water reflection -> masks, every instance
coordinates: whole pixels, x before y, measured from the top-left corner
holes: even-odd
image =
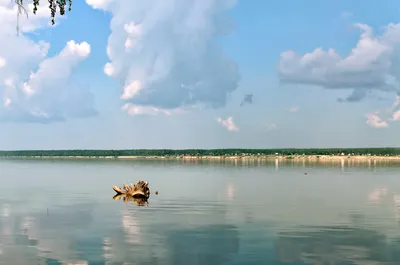
[[[102,255],[106,260],[106,264],[206,264],[223,264],[219,261],[227,260],[230,254],[237,252],[239,241],[238,230],[234,225],[223,225],[226,208],[222,205],[208,203],[203,206],[191,201],[174,201],[172,202],[164,202],[162,207],[149,208],[134,207],[130,204],[121,204],[121,210],[119,226],[111,226],[103,242]],[[208,258],[204,261],[201,256]]]
[[[127,243],[132,244],[137,244],[141,243],[141,236],[140,225],[135,215],[128,211],[127,208],[123,208],[122,217],[122,226],[126,240]]]
[[[369,159],[353,159],[345,157],[338,159],[311,159],[299,157],[289,159],[285,158],[248,158],[226,159],[205,159],[201,160],[195,159],[167,159],[163,160],[157,159],[136,159],[132,160],[94,159],[76,159],[56,160],[28,159],[24,160],[20,159],[14,160],[0,160],[1,163],[33,165],[37,163],[48,165],[66,165],[70,164],[79,165],[91,165],[104,166],[127,165],[133,167],[145,165],[150,166],[164,166],[173,167],[178,166],[201,167],[203,168],[209,166],[213,167],[217,166],[228,167],[265,167],[274,167],[278,169],[286,167],[304,167],[327,168],[337,168],[342,169],[358,167],[359,168],[367,168],[373,170],[384,167],[393,167],[400,168],[400,160],[394,159],[377,159],[373,157]]]
[[[374,230],[368,223],[369,216],[355,212],[350,214],[350,225],[344,226],[335,225],[315,226],[289,226],[282,228],[278,224],[272,225],[267,221],[258,219],[251,223],[241,223],[234,219],[227,220],[223,218],[229,209],[223,205],[214,204],[201,205],[188,201],[186,206],[175,202],[175,208],[143,208],[133,207],[129,204],[121,204],[120,214],[112,215],[116,222],[96,224],[93,214],[93,204],[87,203],[76,204],[56,210],[51,211],[49,215],[29,212],[15,214],[11,205],[7,205],[8,215],[0,220],[2,228],[10,225],[8,234],[1,234],[0,264],[102,264],[106,265],[121,264],[168,264],[181,265],[192,264],[196,265],[243,264],[284,264],[288,263],[295,264],[400,264],[400,237],[388,237],[376,226]],[[103,218],[111,214],[110,210],[104,209]],[[248,208],[243,215],[252,214]]]
[[[92,216],[93,204],[87,203],[83,203],[69,207],[65,206],[55,211],[48,215],[42,213],[26,212],[12,212],[13,208],[8,204],[3,204],[3,209],[8,208],[8,214],[2,216],[0,224],[1,228],[0,238],[1,248],[0,264],[87,264],[87,262],[80,259],[74,248],[74,241],[77,235],[89,228],[93,220]]]
[[[300,262],[310,264],[400,264],[400,238],[390,238],[376,231],[364,228],[351,226],[324,226],[322,227],[297,227],[295,232],[281,232],[276,243],[276,248],[280,261],[287,263],[292,262]]]
[[[315,165],[306,161],[278,161],[278,171],[274,170],[275,160],[246,162],[238,161],[217,164],[185,164],[156,162],[140,163],[133,165],[128,161],[98,163],[91,160],[88,164],[64,162],[47,164],[39,162],[32,168],[28,166],[3,165],[0,177],[5,176],[2,182],[13,181],[15,185],[0,186],[0,264],[12,265],[27,264],[93,264],[98,265],[147,264],[222,264],[227,265],[250,264],[292,265],[307,264],[400,264],[399,255],[400,229],[398,221],[400,217],[400,182],[397,168],[378,168],[380,164],[365,163],[365,167],[349,169],[353,165],[345,160],[343,174],[339,160],[326,165]],[[109,187],[115,182],[127,182],[133,176],[145,176],[162,191],[162,197],[154,197],[149,204],[121,196],[117,198],[126,203],[111,201]],[[6,192],[14,190],[22,191],[15,198]],[[53,193],[34,188],[43,186]],[[378,167],[375,172],[368,167]],[[137,207],[138,203],[149,207]]]
[[[189,264],[194,265],[206,264],[211,265],[229,264],[235,257],[239,250],[239,235],[236,227],[232,225],[210,225],[208,226],[198,227],[194,229],[180,229],[171,231],[167,236],[166,243],[168,250],[170,264],[179,265],[185,265]]]
[[[136,196],[136,197],[128,195],[129,194],[118,194],[114,196],[113,195],[113,200],[121,200],[126,203],[127,202],[132,202],[136,204],[138,206],[148,206],[148,198],[144,196]]]
[[[386,196],[388,192],[386,188],[374,188],[368,195],[368,200],[373,203],[377,203],[376,204],[380,203],[383,198],[386,197]]]
[[[226,189],[226,192],[227,198],[230,202],[231,201],[234,199],[235,189],[234,185],[231,183],[229,183]]]

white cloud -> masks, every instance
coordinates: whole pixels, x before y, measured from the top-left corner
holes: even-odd
[[[400,121],[400,110],[395,111],[392,115],[392,120],[395,121]]]
[[[86,3],[96,9],[106,9],[108,5],[114,1],[115,0],[86,0]]]
[[[271,124],[267,124],[267,131],[277,130],[276,129],[278,128],[276,124],[274,123],[269,123]]]
[[[366,115],[367,119],[367,121],[366,123],[370,126],[374,128],[385,128],[389,127],[389,126],[388,122],[383,120],[377,113],[370,113]]]
[[[237,66],[221,49],[216,42],[216,37],[231,32],[232,24],[226,11],[235,4],[236,0],[154,0],[150,1],[134,0],[86,0],[87,4],[97,9],[101,9],[111,13],[112,19],[110,24],[111,34],[108,41],[107,52],[110,61],[105,64],[104,73],[117,79],[123,85],[121,99],[127,103],[131,103],[136,107],[163,109],[189,108],[196,105],[214,108],[223,107],[226,103],[229,94],[237,88],[239,77]]]
[[[5,67],[7,63],[5,59],[1,57],[0,58],[0,68],[1,68]]]
[[[289,111],[290,112],[294,113],[297,112],[298,112],[299,108],[300,107],[294,106],[290,108]]]
[[[234,122],[232,117],[228,117],[227,119],[218,118],[217,121],[221,126],[225,127],[228,131],[232,132],[236,132],[240,130],[239,129]]]
[[[51,25],[51,21],[49,17],[49,10],[47,6],[40,6],[37,11],[35,16],[33,14],[33,3],[25,6],[28,16],[28,20],[24,11],[20,14],[19,19],[19,25],[21,33],[32,32],[38,29],[46,27],[55,27]],[[8,34],[16,35],[17,18],[17,14],[18,8],[14,1],[6,0],[2,0],[0,3],[0,20],[2,23],[0,29],[0,36]],[[57,19],[64,19],[61,17]]]
[[[92,115],[96,112],[92,109],[93,101],[92,95],[86,90],[71,85],[69,80],[73,70],[79,63],[87,58],[90,53],[90,46],[87,42],[77,43],[73,41],[69,41],[60,53],[50,58],[46,57],[51,44],[41,41],[34,41],[28,38],[25,33],[51,26],[47,7],[39,8],[36,15],[32,15],[32,5],[28,6],[29,19],[24,15],[20,15],[20,36],[16,36],[17,8],[13,1],[0,1],[0,22],[2,26],[0,30],[0,99],[2,103],[0,107],[0,121],[19,121],[42,122],[59,121],[68,118]]]
[[[6,98],[6,96],[3,100],[3,105],[4,107],[8,107],[11,103],[11,99],[10,98]]]
[[[35,73],[31,73],[29,80],[23,84],[24,90],[26,94],[30,96],[37,93],[41,90],[48,88],[49,90],[53,86],[61,84],[67,82],[73,68],[83,60],[90,54],[91,48],[89,44],[85,42],[79,44],[74,41],[69,41],[64,49],[60,53],[59,55],[43,60],[39,65],[38,71]]]
[[[400,121],[400,108],[399,110],[400,104],[400,96],[398,95],[396,95],[394,102],[391,107],[387,111],[391,117],[387,120],[392,121]]]
[[[140,91],[142,89],[142,85],[140,81],[139,80],[135,80],[124,88],[124,91],[121,97],[121,99],[127,100],[128,99],[134,98]]]
[[[382,111],[376,111],[372,113],[369,113],[366,115],[367,119],[367,124],[374,128],[385,128],[389,127],[390,123],[398,121],[400,121],[400,96],[396,94],[394,102],[391,107],[388,108]]]
[[[112,64],[110,63],[106,63],[104,67],[104,73],[109,76],[113,76],[115,72],[114,73],[114,68]]]
[[[399,107],[400,105],[400,96],[398,95],[396,95],[395,98],[395,100],[392,106],[391,110],[393,110]]]
[[[180,114],[184,112],[184,110],[182,109],[164,109],[151,106],[145,106],[135,105],[131,103],[126,103],[122,108],[123,111],[132,116],[143,115],[158,115],[162,114],[163,115],[167,115]]]
[[[321,48],[316,48],[313,52],[300,55],[293,51],[286,51],[282,53],[278,66],[278,70],[281,80],[285,82],[307,85],[313,85],[331,89],[347,89],[352,91],[352,94],[345,99],[345,101],[357,101],[363,99],[370,91],[400,91],[399,83],[400,73],[400,24],[389,24],[385,29],[383,34],[375,36],[372,28],[364,24],[355,24],[355,26],[363,32],[357,44],[347,56],[342,56],[332,48],[325,50]]]

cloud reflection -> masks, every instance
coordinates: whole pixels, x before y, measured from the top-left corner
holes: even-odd
[[[0,239],[2,250],[0,261],[4,261],[4,264],[59,264],[86,265],[89,263],[78,256],[75,247],[76,228],[84,229],[89,227],[92,220],[92,204],[84,203],[62,207],[51,212],[49,216],[40,212],[34,212],[10,211],[6,218],[2,215],[0,224],[2,229],[2,233]]]
[[[228,200],[231,200],[229,201],[233,200],[235,193],[236,190],[235,189],[234,185],[231,183],[229,183],[226,190],[226,193]]]
[[[386,188],[374,188],[368,195],[368,201],[372,202],[373,203],[380,203],[382,199],[386,196],[388,192]]]
[[[276,244],[278,257],[281,262],[302,262],[308,264],[348,264],[400,264],[400,239],[390,239],[376,231],[364,228],[360,228],[348,226],[325,226],[323,227],[298,227],[296,232],[280,232]]]
[[[138,221],[135,217],[135,213],[128,211],[126,207],[124,207],[123,210],[122,215],[122,219],[121,221],[125,237],[126,237],[128,243],[133,244],[137,244],[141,243],[141,240],[140,225]]]
[[[229,263],[234,256],[233,255],[238,253],[239,249],[239,236],[237,227],[230,225],[211,225],[190,229],[173,230],[169,233],[166,240],[166,244],[170,258],[170,264],[179,265],[198,264],[217,265]]]

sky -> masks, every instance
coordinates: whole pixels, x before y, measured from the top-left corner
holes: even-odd
[[[72,11],[56,18],[56,24],[52,27],[47,1],[40,6],[36,15],[31,14],[32,6],[27,4],[28,18],[23,15],[19,17],[20,33],[16,32],[17,10],[12,0],[0,0],[0,146],[0,150],[41,149],[124,149],[147,148],[153,149],[214,148],[265,148],[370,147],[398,146],[400,129],[400,23],[400,5],[397,1],[347,0],[329,1],[311,0],[304,2],[281,0],[266,1],[260,0],[106,0],[73,1]]]

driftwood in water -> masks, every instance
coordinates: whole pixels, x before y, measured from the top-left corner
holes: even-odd
[[[135,184],[129,184],[131,185],[124,184],[122,188],[115,186],[113,186],[113,190],[117,193],[113,198],[113,200],[121,200],[121,198],[123,202],[134,202],[139,206],[143,206],[148,205],[148,199],[150,196],[150,190],[148,187],[148,182],[146,181],[139,181]]]
[[[148,182],[146,181],[139,181],[135,184],[132,184],[128,185],[124,184],[122,188],[115,186],[113,186],[113,190],[118,194],[116,195],[125,195],[138,198],[141,197],[149,198],[150,196],[150,190],[148,187]]]

